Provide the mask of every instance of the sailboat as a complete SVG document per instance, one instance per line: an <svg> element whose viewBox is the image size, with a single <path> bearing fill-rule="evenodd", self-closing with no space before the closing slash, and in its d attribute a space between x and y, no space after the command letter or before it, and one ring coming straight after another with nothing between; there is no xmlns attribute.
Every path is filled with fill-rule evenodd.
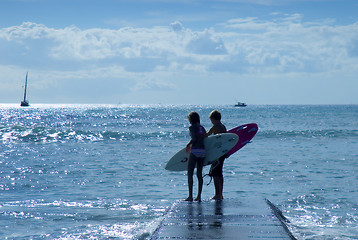
<svg viewBox="0 0 358 240"><path fill-rule="evenodd" d="M30 101L26 100L27 86L28 71L26 75L25 85L24 94L24 98L22 102L21 100L21 106L25 107L28 106L29 106L29 102Z"/></svg>

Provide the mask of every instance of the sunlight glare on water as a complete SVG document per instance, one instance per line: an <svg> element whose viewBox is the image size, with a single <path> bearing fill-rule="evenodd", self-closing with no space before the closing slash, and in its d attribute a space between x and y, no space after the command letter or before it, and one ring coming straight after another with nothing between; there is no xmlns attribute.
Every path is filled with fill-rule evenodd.
<svg viewBox="0 0 358 240"><path fill-rule="evenodd" d="M164 170L164 165L172 155L185 146L189 139L187 115L192 110L200 113L202 125L208 130L211 125L208 117L211 110L218 109L222 112L224 124L230 129L242 124L254 122L259 125L259 131L252 142L226 160L224 167L224 198L248 198L269 199L280 206L292 223L292 230L298 239L356 239L358 217L356 200L357 192L358 151L356 147L358 140L357 105L328 106L249 106L245 108L235 108L231 106L157 105L34 105L26 109L13 105L0 105L0 221L1 227L0 238L34 239L113 238L126 239L149 238L168 208L178 199L184 199L187 195L186 177L184 172L170 172ZM213 197L213 186L204 185L203 199ZM204 168L204 173L208 172L209 168Z"/></svg>

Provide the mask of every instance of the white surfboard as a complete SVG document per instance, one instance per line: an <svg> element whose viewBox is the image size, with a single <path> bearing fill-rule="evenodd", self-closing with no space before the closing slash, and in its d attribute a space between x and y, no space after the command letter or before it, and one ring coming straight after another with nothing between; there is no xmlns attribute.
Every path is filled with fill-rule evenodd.
<svg viewBox="0 0 358 240"><path fill-rule="evenodd" d="M221 133L223 134L218 134L210 136L204 140L206 155L204 162L204 166L211 164L219 158L231 150L235 146L239 138L237 134L231 133ZM189 155L186 151L186 148L184 148L177 153L166 163L165 169L171 171L186 171L187 169Z"/></svg>

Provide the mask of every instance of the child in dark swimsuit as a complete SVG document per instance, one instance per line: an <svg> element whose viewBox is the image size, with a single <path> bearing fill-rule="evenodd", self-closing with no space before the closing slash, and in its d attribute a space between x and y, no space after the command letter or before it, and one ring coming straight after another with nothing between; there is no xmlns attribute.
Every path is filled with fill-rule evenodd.
<svg viewBox="0 0 358 240"><path fill-rule="evenodd" d="M223 186L224 180L222 172L224 160L226 159L225 155L218 159L218 161L214 162L211 167L209 175L213 177L214 181L215 189L215 196L211 198L217 200L222 200L223 198ZM212 134L225 133L227 132L226 128L221 122L221 113L217 110L213 110L215 111L212 111L209 117L213 125L212 127L207 134L208 136Z"/></svg>
<svg viewBox="0 0 358 240"><path fill-rule="evenodd" d="M201 195L203 183L202 171L205 155L205 151L204 140L206 137L206 131L204 127L200 125L200 117L198 113L194 112L189 112L188 119L191 125L189 128L191 140L187 145L187 151L189 155L187 174L188 179L189 197L184 201L193 201L193 174L196 165L197 169L196 173L198 181L198 192L197 197L194 201L201 201Z"/></svg>

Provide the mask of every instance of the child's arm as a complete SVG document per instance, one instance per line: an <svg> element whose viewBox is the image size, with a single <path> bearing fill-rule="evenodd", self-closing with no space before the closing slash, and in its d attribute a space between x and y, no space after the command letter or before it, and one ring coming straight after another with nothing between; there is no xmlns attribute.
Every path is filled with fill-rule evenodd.
<svg viewBox="0 0 358 240"><path fill-rule="evenodd" d="M207 132L206 136L209 136L214 133L214 126Z"/></svg>
<svg viewBox="0 0 358 240"><path fill-rule="evenodd" d="M186 152L189 153L191 149L192 139L186 146Z"/></svg>

